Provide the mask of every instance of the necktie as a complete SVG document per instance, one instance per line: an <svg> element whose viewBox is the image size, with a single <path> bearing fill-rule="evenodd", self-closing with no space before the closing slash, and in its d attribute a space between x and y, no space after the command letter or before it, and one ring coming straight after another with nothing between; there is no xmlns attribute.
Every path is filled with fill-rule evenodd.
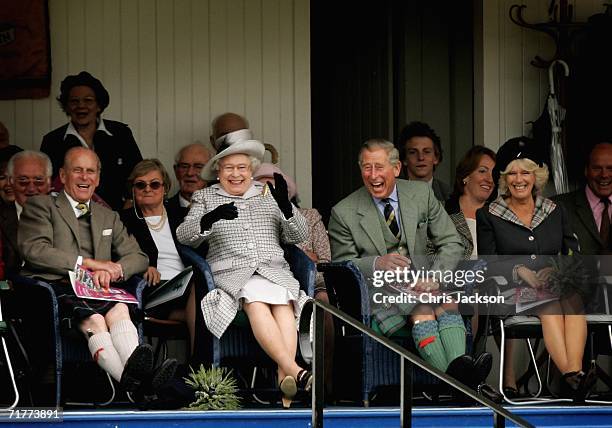
<svg viewBox="0 0 612 428"><path fill-rule="evenodd" d="M399 240L401 236L401 231L400 231L396 216L395 217L395 212L389 198L386 198L382 200L385 205L384 208L384 214L386 223L394 236Z"/></svg>
<svg viewBox="0 0 612 428"><path fill-rule="evenodd" d="M610 203L609 198L602 198L601 201L604 205L604 208L602 213L600 231L600 236L605 250L612 250L611 246L610 227L610 216L608 210Z"/></svg>
<svg viewBox="0 0 612 428"><path fill-rule="evenodd" d="M86 216L89 212L89 210L87 204L83 203L80 203L76 205L76 209L80 211L80 213L79 217L81 217Z"/></svg>

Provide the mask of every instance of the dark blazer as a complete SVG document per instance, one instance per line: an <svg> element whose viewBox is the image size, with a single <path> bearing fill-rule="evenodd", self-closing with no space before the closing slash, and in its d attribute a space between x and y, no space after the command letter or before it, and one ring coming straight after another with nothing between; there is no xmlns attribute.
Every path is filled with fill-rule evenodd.
<svg viewBox="0 0 612 428"><path fill-rule="evenodd" d="M584 189L581 189L576 191L556 196L551 199L564 207L568 214L571 227L576 234L580 245L580 252L583 254L592 255L603 254L604 247L591 209Z"/></svg>
<svg viewBox="0 0 612 428"><path fill-rule="evenodd" d="M22 259L19 251L17 237L18 221L15 204L14 202L7 204L2 204L0 208L0 229L2 236L2 257L4 261L6 274L18 274L22 264Z"/></svg>
<svg viewBox="0 0 612 428"><path fill-rule="evenodd" d="M450 197L450 191L449 186L445 183L434 177L432 181L432 187L434 194L437 199L443 203Z"/></svg>
<svg viewBox="0 0 612 428"><path fill-rule="evenodd" d="M548 255L567 254L571 251L577 252L578 244L570 225L568 216L563 207L558 204L536 227L530 228L502 218L492 212L492 204L483 207L476 211L477 225L478 256L493 255L507 255L512 257L500 261L496 266L496 271L489 274L500 274L509 280L512 276L512 268L518 264L522 264L529 268L536 271L550 264L550 257L544 257ZM513 257L518 255L525 255L525 257Z"/></svg>
<svg viewBox="0 0 612 428"><path fill-rule="evenodd" d="M166 201L165 205L169 216L179 219L179 224L181 223L189 211L189 207L181 207L179 199L179 192L178 192Z"/></svg>
<svg viewBox="0 0 612 428"><path fill-rule="evenodd" d="M127 191L126 187L127 179L135 165L143 159L131 131L127 125L119 122L103 119L106 129L111 133L112 137L102 131L97 131L94 137L94 149L100 159L102 167L100 182L96 192L112 209L117 211L123 208L123 204ZM49 155L53 165L53 179L57 176L62 165L65 154L71 147L78 147L82 145L74 135L68 135L64 140L64 135L68 127L67 124L52 131L44 136L39 150Z"/></svg>
<svg viewBox="0 0 612 428"><path fill-rule="evenodd" d="M79 224L73 209L64 192L56 196L39 195L29 198L19 221L18 243L20 251L26 263L21 272L25 276L41 278L48 281L55 281L69 277L67 272L74 269L78 256L82 256L81 241L79 234ZM136 241L127 232L117 213L95 202L90 202L91 222L91 238L93 246L93 257L98 260L112 260L122 265L125 278L129 278L146 270L148 263L147 257L140 249Z"/></svg>
<svg viewBox="0 0 612 428"><path fill-rule="evenodd" d="M149 266L157 267L158 255L158 251L149 229L144 219L139 219L136 214L133 208L129 208L121 211L120 216L130 235L134 237L142 250L149 256ZM168 219L172 235L174 242L178 249L181 244L178 241L176 235L176 229L181 223L183 219L179 217L173 212L167 209ZM188 261L184 259L180 251L178 252L185 266L191 265Z"/></svg>

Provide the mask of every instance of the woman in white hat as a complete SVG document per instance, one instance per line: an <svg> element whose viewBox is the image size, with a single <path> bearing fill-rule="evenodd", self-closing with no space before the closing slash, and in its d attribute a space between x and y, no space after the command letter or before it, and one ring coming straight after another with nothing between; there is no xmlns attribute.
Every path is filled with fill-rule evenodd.
<svg viewBox="0 0 612 428"><path fill-rule="evenodd" d="M276 177L276 186L268 185L269 191L264 192L264 185L253 180L253 172L261 163L265 150L263 144L254 140L242 140L220 147L219 153L210 160L202 171L202 179L209 181L218 179L219 183L195 192L192 197L191 208L183 223L177 228L177 237L181 243L196 247L206 240L209 244L208 261L215 279L216 289L206 295L202 302L204 320L211 333L220 338L241 307L247 315L256 340L265 351L278 365L278 372L284 407L288 408L299 387L309 391L312 381L312 375L295 362L297 344L296 319L308 298L299 288L299 282L293 277L280 243L295 244L307 239L307 224L304 218L288 199L287 184L281 176Z"/></svg>

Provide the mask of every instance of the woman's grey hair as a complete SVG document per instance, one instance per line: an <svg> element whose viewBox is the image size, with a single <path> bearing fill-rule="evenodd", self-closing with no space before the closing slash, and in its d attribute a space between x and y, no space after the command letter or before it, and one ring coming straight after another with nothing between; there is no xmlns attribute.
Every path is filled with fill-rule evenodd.
<svg viewBox="0 0 612 428"><path fill-rule="evenodd" d="M250 161L251 171L254 172L258 169L261 164L261 160L251 155L248 155L249 161ZM213 161L212 168L214 171L218 173L219 169L219 162L225 157L223 157Z"/></svg>
<svg viewBox="0 0 612 428"><path fill-rule="evenodd" d="M499 195L508 196L509 192L506 179L506 175L516 166L527 171L535 173L535 183L532 192L534 196L540 193L548 181L549 173L548 167L544 164L541 168L538 164L531 160L526 158L522 158L520 159L515 159L508 164L505 170L500 173L500 178L498 183Z"/></svg>
<svg viewBox="0 0 612 428"><path fill-rule="evenodd" d="M15 162L21 159L33 158L43 162L45 165L45 173L47 178L51 178L53 172L53 168L52 163L49 157L44 153L39 151L29 150L24 150L17 153L10 158L7 165L7 177L13 177L14 169Z"/></svg>
<svg viewBox="0 0 612 428"><path fill-rule="evenodd" d="M397 165L400 162L399 157L399 152L392 143L386 140L378 138L373 138L375 139L370 139L364 142L361 147L358 158L358 163L361 168L362 162L362 155L364 150L372 151L378 149L384 149L387 153L389 161L393 166Z"/></svg>

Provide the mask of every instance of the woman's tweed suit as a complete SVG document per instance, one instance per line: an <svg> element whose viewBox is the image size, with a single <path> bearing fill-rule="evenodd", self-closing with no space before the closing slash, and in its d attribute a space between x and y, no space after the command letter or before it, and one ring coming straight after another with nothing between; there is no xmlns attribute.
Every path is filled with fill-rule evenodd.
<svg viewBox="0 0 612 428"><path fill-rule="evenodd" d="M306 221L297 209L293 206L293 217L288 220L284 218L271 194L262 195L262 185L256 181L243 196L231 196L224 191L219 184L195 192L192 197L190 210L184 221L177 229L177 238L182 243L196 248L205 240L209 245L207 260L210 265L217 288L205 296L201 303L205 322L211 333L220 338L235 316L239 308L237 296L245 283L256 273L279 285L287 288L292 297L298 304L297 315L309 297L300 290L298 281L294 278L286 261L280 243L296 244L306 240L308 232ZM214 223L210 231L201 234L200 221L203 215L219 206L233 201L238 209L238 217L233 220L221 220Z"/></svg>

